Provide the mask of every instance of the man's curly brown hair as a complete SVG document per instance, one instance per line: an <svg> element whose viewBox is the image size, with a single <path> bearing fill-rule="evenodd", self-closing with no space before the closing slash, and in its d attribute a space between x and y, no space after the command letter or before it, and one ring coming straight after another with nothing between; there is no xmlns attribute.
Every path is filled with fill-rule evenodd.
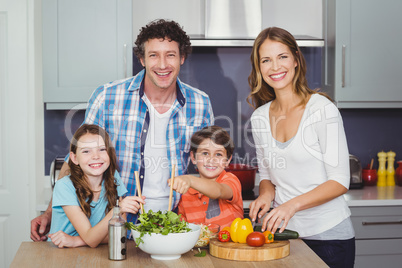
<svg viewBox="0 0 402 268"><path fill-rule="evenodd" d="M151 22L144 27L142 27L140 33L139 33L135 42L136 47L134 48L134 52L138 59L144 58L145 53L145 49L144 44L150 39L156 39L154 38L162 39L166 39L170 41L175 41L179 44L179 48L180 56L184 56L184 60L191 52L191 47L190 38L177 22L173 21L163 20L165 19L160 19Z"/></svg>

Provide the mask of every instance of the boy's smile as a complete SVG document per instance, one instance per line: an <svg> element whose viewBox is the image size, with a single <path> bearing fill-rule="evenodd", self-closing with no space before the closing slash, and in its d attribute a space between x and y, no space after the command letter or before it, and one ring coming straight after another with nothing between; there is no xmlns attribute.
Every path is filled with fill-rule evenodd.
<svg viewBox="0 0 402 268"><path fill-rule="evenodd" d="M216 179L222 172L229 163L232 158L228 159L226 150L223 145L219 145L215 143L210 139L206 139L201 142L199 146L195 155L191 152L190 154L192 162L196 165L199 172L201 178Z"/></svg>

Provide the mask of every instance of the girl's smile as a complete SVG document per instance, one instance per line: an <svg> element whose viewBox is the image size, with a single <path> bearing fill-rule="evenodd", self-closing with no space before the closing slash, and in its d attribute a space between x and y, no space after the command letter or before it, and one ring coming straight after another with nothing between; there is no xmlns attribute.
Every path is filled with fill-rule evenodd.
<svg viewBox="0 0 402 268"><path fill-rule="evenodd" d="M98 135L87 133L79 138L77 145L77 150L76 154L71 152L70 156L73 163L80 166L86 176L91 179L101 180L104 172L106 171L110 164L110 160L105 143L102 137Z"/></svg>

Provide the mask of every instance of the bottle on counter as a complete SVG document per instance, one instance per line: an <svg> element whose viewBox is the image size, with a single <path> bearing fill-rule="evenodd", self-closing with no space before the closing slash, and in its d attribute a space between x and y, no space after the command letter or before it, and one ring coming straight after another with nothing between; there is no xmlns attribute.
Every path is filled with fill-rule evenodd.
<svg viewBox="0 0 402 268"><path fill-rule="evenodd" d="M402 186L402 160L401 160L397 162L398 166L395 173L396 184L399 186Z"/></svg>
<svg viewBox="0 0 402 268"><path fill-rule="evenodd" d="M387 178L386 180L387 186L395 186L395 173L394 164L396 153L392 151L387 152L388 160L387 174Z"/></svg>
<svg viewBox="0 0 402 268"><path fill-rule="evenodd" d="M126 221L121 217L120 213L120 209L118 205L118 199L116 205L113 209L113 215L110 221L108 226L109 236L109 260L122 260L126 259L126 250L127 240L126 236L127 234L127 230L125 225Z"/></svg>
<svg viewBox="0 0 402 268"><path fill-rule="evenodd" d="M378 178L377 182L377 186L386 186L386 167L385 169L386 161L387 153L386 153L383 151L382 151L377 154L379 163L379 167L377 172Z"/></svg>

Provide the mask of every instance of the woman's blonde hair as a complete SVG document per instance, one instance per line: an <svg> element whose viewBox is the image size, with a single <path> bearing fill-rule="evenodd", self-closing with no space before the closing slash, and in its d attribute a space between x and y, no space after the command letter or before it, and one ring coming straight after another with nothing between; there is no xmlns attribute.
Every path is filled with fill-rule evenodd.
<svg viewBox="0 0 402 268"><path fill-rule="evenodd" d="M114 176L115 172L118 168L116 158L115 150L111 143L109 136L105 130L97 125L83 124L77 130L74 135L70 145L70 151L75 154L77 153L77 143L81 137L87 134L92 134L101 136L103 138L108 155L110 159L110 164L106 171L103 174L103 181L105 189L105 196L108 201L105 212L106 213L112 209L116 205L117 195L117 187ZM80 166L73 163L70 157L68 163L70 170L70 178L76 190L76 192L81 208L88 219L91 215L91 204L94 194L87 181L86 176Z"/></svg>
<svg viewBox="0 0 402 268"><path fill-rule="evenodd" d="M251 60L252 68L251 74L249 75L248 80L251 92L247 98L247 102L255 109L275 99L276 97L274 89L263 80L260 65L260 56L259 51L261 46L267 39L279 42L287 46L290 50L297 63L293 80L293 86L295 93L301 97L302 99L301 105L306 105L310 95L318 92L309 88L306 77L306 63L303 55L294 37L287 31L281 28L275 27L269 27L271 28L264 29L257 37L254 43L250 59ZM326 94L320 93L325 96L330 99Z"/></svg>

